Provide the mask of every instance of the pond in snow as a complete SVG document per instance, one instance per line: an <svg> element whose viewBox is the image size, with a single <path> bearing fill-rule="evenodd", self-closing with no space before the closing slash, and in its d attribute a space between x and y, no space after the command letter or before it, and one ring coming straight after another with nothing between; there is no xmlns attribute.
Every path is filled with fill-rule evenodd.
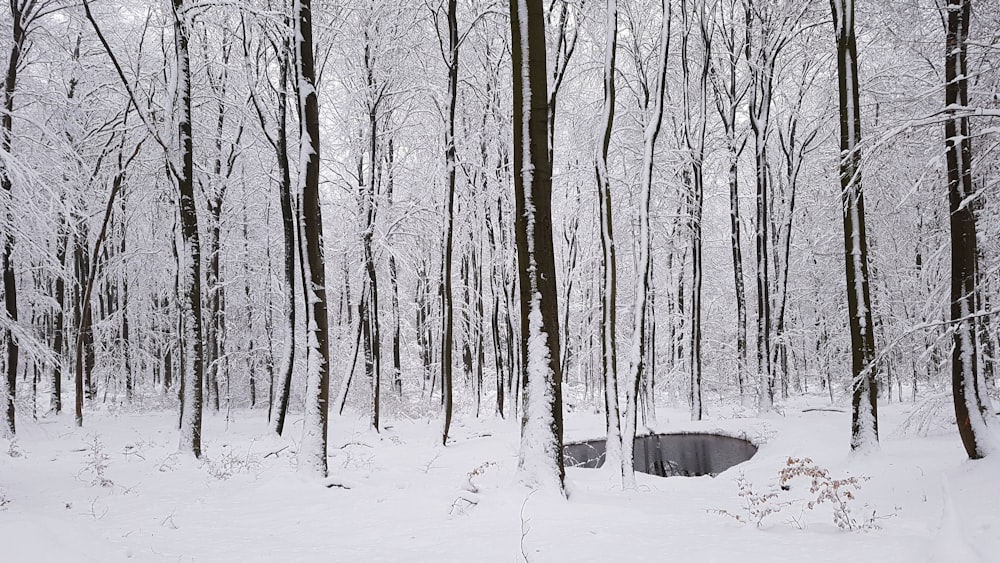
<svg viewBox="0 0 1000 563"><path fill-rule="evenodd" d="M654 434L634 438L633 466L636 471L664 477L715 475L735 465L749 460L757 451L757 447L748 441L737 438L712 434ZM603 465L606 451L605 440L594 440L585 442L568 444L563 449L564 461L567 467L599 468Z"/></svg>

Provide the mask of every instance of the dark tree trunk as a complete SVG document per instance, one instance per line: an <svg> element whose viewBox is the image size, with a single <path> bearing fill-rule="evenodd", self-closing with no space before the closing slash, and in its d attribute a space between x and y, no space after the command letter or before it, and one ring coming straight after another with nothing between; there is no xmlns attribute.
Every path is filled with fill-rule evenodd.
<svg viewBox="0 0 1000 563"><path fill-rule="evenodd" d="M180 160L176 179L179 192L178 205L181 227L183 265L180 271L180 313L183 327L181 352L183 369L184 390L183 413L181 420L181 451L191 451L196 457L201 457L202 399L202 389L204 378L203 332L201 288L201 253L193 179L194 174L191 110L191 77L189 47L190 24L183 0L172 0L175 38L178 88L178 141Z"/></svg>
<svg viewBox="0 0 1000 563"><path fill-rule="evenodd" d="M54 367L51 395L51 408L57 414L62 413L62 387L63 369L65 365L65 345L66 331L65 322L66 300L65 276L67 260L69 236L65 216L61 216L57 245L57 260L60 266L60 272L55 279L55 296L57 307L54 317L54 336L53 351L56 356L56 363Z"/></svg>
<svg viewBox="0 0 1000 563"><path fill-rule="evenodd" d="M978 345L975 320L979 275L978 269L977 236L971 163L972 159L969 118L953 116L944 123L947 167L951 234L951 319L954 329L954 346L952 354L952 381L954 405L960 437L970 459L980 459L989 453L989 432L978 382ZM971 2L967 0L948 0L947 5L945 64L945 108L964 108L968 105L967 42L971 17Z"/></svg>
<svg viewBox="0 0 1000 563"><path fill-rule="evenodd" d="M398 278L397 266L394 253L390 253L389 260L389 267L391 290L391 300L393 323L392 329L393 333L392 338L392 385L398 397L402 397L403 391L401 369L401 332ZM391 138L387 141L386 160L387 188L387 203L391 208L393 200L395 173L394 164L395 152L393 139Z"/></svg>
<svg viewBox="0 0 1000 563"><path fill-rule="evenodd" d="M683 85L682 98L684 113L683 135L690 160L691 183L692 274L692 283L689 342L691 370L690 393L691 420L701 420L703 416L702 383L702 286L703 282L702 247L702 223L704 192L704 176L703 172L707 113L708 81L711 59L711 34L708 23L702 20L706 17L703 10L697 21L703 45L702 63L696 95L697 102L696 115L692 115L691 84L688 47L693 35L694 18L688 11L686 0L681 0L683 32L681 47Z"/></svg>
<svg viewBox="0 0 1000 563"><path fill-rule="evenodd" d="M877 390L874 360L874 341L872 309L869 286L868 252L865 225L863 193L859 169L861 154L858 146L861 140L857 51L854 27L854 0L831 0L837 43L841 146L840 174L843 209L848 307L851 335L852 363L852 450L870 450L878 447L877 404Z"/></svg>
<svg viewBox="0 0 1000 563"><path fill-rule="evenodd" d="M311 310L308 343L308 374L303 435L299 453L299 468L325 478L327 473L328 400L329 396L329 337L322 222L319 191L320 146L318 101L316 87L312 33L311 0L295 0L296 16L295 53L301 130L300 143L300 162L304 162L304 169L300 173L300 182L305 253L308 259L309 284L304 288Z"/></svg>
<svg viewBox="0 0 1000 563"><path fill-rule="evenodd" d="M377 141L378 135L377 118L378 100L374 100L369 109L369 182L360 195L362 206L362 214L365 222L362 237L363 254L366 277L366 293L361 299L367 299L366 314L359 319L365 326L366 373L371 385L371 426L379 432L380 424L381 342L379 320L378 284L373 245L376 215L376 184L378 177ZM368 68L368 89L374 94L376 87L373 77L373 72L369 62L369 43L365 45L365 61Z"/></svg>
<svg viewBox="0 0 1000 563"><path fill-rule="evenodd" d="M600 331L601 336L600 357L606 424L606 463L613 468L616 474L621 475L622 449L621 422L618 395L616 328L617 290L617 270L610 184L608 169L608 154L613 128L616 93L615 80L617 49L617 0L608 0L606 8L603 83L604 98L602 108L603 129L595 159L595 173L597 184L601 250L600 273L601 279L599 292L601 308Z"/></svg>
<svg viewBox="0 0 1000 563"><path fill-rule="evenodd" d="M712 83L716 96L717 109L724 128L727 148L730 219L730 243L733 266L736 311L737 385L741 400L745 405L748 374L747 365L747 319L742 246L739 194L739 159L745 145L745 137L737 132L737 116L738 108L746 90L739 87L737 80L737 71L743 48L742 43L737 43L738 32L734 21L725 22L726 15L735 19L738 2L731 0L727 9L720 10L722 30L720 36L725 47L724 72L712 76ZM719 78L724 73L725 78Z"/></svg>
<svg viewBox="0 0 1000 563"><path fill-rule="evenodd" d="M124 273L120 279L121 343L121 349L123 360L123 366L125 378L126 402L130 403L134 400L135 384L131 361L130 334L130 327L128 309L128 276ZM119 246L120 257L124 260L127 248L127 243L126 203L124 193L119 198L119 207L121 235ZM119 171L124 168L121 158L119 158Z"/></svg>
<svg viewBox="0 0 1000 563"><path fill-rule="evenodd" d="M447 173L444 245L442 269L442 321L441 364L442 398L444 410L444 422L442 436L442 444L447 444L452 417L453 407L452 359L454 339L452 289L453 223L456 175L455 117L456 113L459 60L459 44L456 0L448 0L448 49L446 62L448 67L448 119L445 142L446 146L446 165Z"/></svg>
<svg viewBox="0 0 1000 563"><path fill-rule="evenodd" d="M752 70L749 107L750 123L755 142L756 186L756 239L757 337L757 350L758 402L761 413L773 409L775 383L771 360L772 337L771 324L771 292L769 256L770 229L769 178L768 170L767 135L770 118L770 107L773 94L773 79L778 48L771 43L767 34L762 32L760 41L755 54L751 37L757 19L751 2L747 2L745 9L747 39L745 43L746 55Z"/></svg>
<svg viewBox="0 0 1000 563"><path fill-rule="evenodd" d="M519 471L530 485L562 491L565 473L562 455L563 435L558 303L555 260L553 251L551 205L551 185L552 169L548 143L546 80L545 29L542 0L511 0L510 7L514 121L514 138L515 232L520 290L522 381L524 396Z"/></svg>
<svg viewBox="0 0 1000 563"><path fill-rule="evenodd" d="M12 15L12 42L4 85L4 102L2 115L0 115L0 152L9 155L12 147L14 98L18 70L26 41L27 26L32 15L25 12L29 7L29 2L18 0L11 0L10 4ZM0 266L2 270L5 308L11 323L17 323L18 317L16 279L13 264L11 259L14 245L13 222L13 206L8 203L5 207L4 227L1 234ZM15 432L15 411L16 381L19 359L19 343L10 328L4 331L4 340L6 344L6 392L3 398L5 433L13 436ZM0 187L6 200L12 203L13 191L13 183L4 160L0 158Z"/></svg>
<svg viewBox="0 0 1000 563"><path fill-rule="evenodd" d="M279 87L277 91L277 115L275 151L280 175L279 194L279 202L281 211L283 239L283 265L284 283L283 287L285 336L283 342L281 364L277 375L271 417L273 431L280 436L283 432L289 401L296 347L295 259L296 247L296 226L292 203L292 186L288 148L287 130L288 126L288 76L290 64L289 59L291 46L287 40L281 44L285 47L280 55L280 67ZM286 19L285 28L290 27L290 23Z"/></svg>

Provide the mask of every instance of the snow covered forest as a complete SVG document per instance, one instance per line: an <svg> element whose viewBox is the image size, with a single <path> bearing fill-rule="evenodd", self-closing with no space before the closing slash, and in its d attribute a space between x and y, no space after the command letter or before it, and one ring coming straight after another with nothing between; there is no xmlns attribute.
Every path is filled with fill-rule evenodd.
<svg viewBox="0 0 1000 563"><path fill-rule="evenodd" d="M0 7L0 60L6 61L0 122L0 247L4 305L0 324L0 559L166 560L533 561L658 559L673 549L684 560L800 560L999 561L1000 364L1000 3L968 0L506 0L9 0ZM637 437L667 432L728 435L750 442L760 453L716 477L658 478L635 466ZM564 445L603 439L600 470L575 467L563 457Z"/></svg>

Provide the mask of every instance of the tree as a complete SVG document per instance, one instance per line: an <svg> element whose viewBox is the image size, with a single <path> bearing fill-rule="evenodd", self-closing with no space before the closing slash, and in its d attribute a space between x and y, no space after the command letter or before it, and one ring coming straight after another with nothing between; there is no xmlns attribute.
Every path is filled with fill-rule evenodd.
<svg viewBox="0 0 1000 563"><path fill-rule="evenodd" d="M192 136L191 99L191 74L189 44L192 15L183 0L172 0L171 13L174 35L177 94L175 98L176 147L172 147L156 126L154 118L146 113L146 105L139 102L134 85L126 76L124 70L94 17L88 0L83 1L85 14L109 57L133 107L141 118L148 134L163 149L168 176L173 180L177 189L177 207L181 230L182 252L178 253L177 290L179 305L179 329L181 344L180 451L190 451L195 457L201 457L202 405L202 387L204 379L202 308L201 303L201 256L196 203L194 197L194 148ZM79 395L81 384L78 374L77 390ZM78 418L83 416L78 405Z"/></svg>
<svg viewBox="0 0 1000 563"><path fill-rule="evenodd" d="M0 196L4 202L3 230L0 234L0 270L2 270L5 311L8 318L4 321L3 339L6 343L6 375L3 402L3 434L15 434L15 410L16 384L20 352L19 337L14 334L13 326L18 322L17 285L12 256L15 242L13 231L14 210L13 205L13 180L5 157L0 159ZM29 46L31 32L40 19L60 7L52 0L10 0L12 23L12 41L4 83L2 114L0 118L0 153L8 155L12 152L14 103L19 70L24 63L24 55Z"/></svg>
<svg viewBox="0 0 1000 563"><path fill-rule="evenodd" d="M178 90L177 128L180 168L174 170L179 193L178 201L184 262L180 274L181 311L183 369L182 376L184 394L181 421L181 449L190 451L197 457L201 457L202 393L204 377L202 297L201 286L201 255L196 202L194 196L194 151L192 135L191 102L191 75L189 46L191 13L185 10L185 0L172 0L175 40Z"/></svg>
<svg viewBox="0 0 1000 563"><path fill-rule="evenodd" d="M956 115L968 105L967 42L971 17L971 3L967 0L948 0L947 6L945 57L945 110L951 115L944 125L951 234L951 320L953 325L952 384L955 411L960 437L970 459L979 459L992 452L989 431L978 379L979 343L976 334L977 295L980 290L979 281L976 222L974 202L977 195L972 180L972 150L968 115Z"/></svg>
<svg viewBox="0 0 1000 563"><path fill-rule="evenodd" d="M618 395L616 329L617 271L614 233L612 218L612 204L608 166L608 153L614 123L616 58L617 50L617 0L607 0L605 32L603 88L604 94L602 109L603 128L594 160L598 192L598 201L601 248L600 272L601 278L600 362L604 394L605 415L607 432L605 464L618 474L623 474L621 422Z"/></svg>
<svg viewBox="0 0 1000 563"><path fill-rule="evenodd" d="M661 129L665 98L667 61L669 52L671 25L671 6L668 0L661 0L662 14L660 28L658 54L653 99L653 109L644 129L642 164L639 191L639 206L638 262L635 278L636 292L633 317L632 337L629 352L629 371L626 381L626 406L622 437L623 471L626 486L634 487L633 453L637 422L637 398L645 364L645 327L647 308L647 298L651 276L651 237L649 221L653 171L656 143Z"/></svg>
<svg viewBox="0 0 1000 563"><path fill-rule="evenodd" d="M283 319L286 332L282 344L280 365L276 379L272 384L269 418L272 432L282 435L288 407L296 349L295 258L296 249L295 230L295 218L292 205L291 161L288 149L288 100L289 74L291 70L291 21L286 15L275 28L262 27L261 31L267 40L259 43L255 52L251 52L251 34L247 32L248 22L243 19L244 55L248 62L253 61L259 82L265 82L275 96L274 113L271 117L266 112L258 84L252 84L248 90L264 136L274 152L278 171L277 183L282 222L283 252ZM276 82L270 78L263 63L268 47L275 58L278 74ZM273 130L269 122L274 119Z"/></svg>
<svg viewBox="0 0 1000 563"><path fill-rule="evenodd" d="M770 4L760 5L750 0L744 0L746 39L744 43L746 58L750 67L750 76L748 114L755 147L756 187L756 235L757 343L758 407L761 412L768 412L773 408L775 380L772 365L772 326L770 264L770 179L768 141L771 125L775 75L779 57L784 49L798 32L799 24L808 10L809 2L795 2L782 6L781 12Z"/></svg>
<svg viewBox="0 0 1000 563"><path fill-rule="evenodd" d="M299 107L300 132L299 145L299 176L298 185L302 199L302 214L308 283L304 290L311 308L311 322L307 330L307 379L305 395L305 418L299 454L299 469L325 478L327 474L327 447L329 380L330 373L328 312L327 308L322 217L319 195L320 140L319 135L319 115L314 62L311 0L294 0L296 81Z"/></svg>
<svg viewBox="0 0 1000 563"><path fill-rule="evenodd" d="M443 53L448 69L448 113L445 140L445 155L447 176L444 227L444 252L442 260L442 318L441 365L442 400L444 408L444 424L442 434L442 444L446 446L451 423L453 407L453 367L452 362L454 343L454 323L452 279L454 206L456 186L456 162L455 123L459 62L459 42L456 0L448 0L447 18L448 22L448 53Z"/></svg>
<svg viewBox="0 0 1000 563"><path fill-rule="evenodd" d="M708 80L711 61L712 23L705 13L705 4L694 2L689 14L687 0L681 0L680 8L683 31L681 38L682 98L683 118L681 134L686 148L690 167L692 250L692 279L689 341L690 363L690 412L692 420L701 420L703 416L702 382L702 311L703 259L702 230L704 192L704 168L708 105ZM695 34L692 29L695 11L697 17L703 49L698 85L693 97L698 101L692 115L692 101L689 45Z"/></svg>
<svg viewBox="0 0 1000 563"><path fill-rule="evenodd" d="M854 29L854 0L831 0L837 45L838 77L840 104L840 176L843 211L848 307L851 336L852 364L852 420L851 451L868 451L878 447L877 395L874 359L874 328L869 284L868 251L865 223L863 194L859 166L861 156L858 145L861 139L860 95L859 88L856 39Z"/></svg>
<svg viewBox="0 0 1000 563"><path fill-rule="evenodd" d="M522 433L519 457L519 471L524 481L531 486L562 492L565 473L562 455L562 401L556 273L552 236L551 193L552 168L548 150L545 36L542 0L511 0L510 5L512 68L514 96L513 128L514 138L515 233L520 292L521 336L520 347L523 360L523 392Z"/></svg>
<svg viewBox="0 0 1000 563"><path fill-rule="evenodd" d="M739 107L746 95L748 82L741 84L738 80L738 68L745 44L746 36L740 34L736 24L737 0L729 0L728 5L720 6L718 16L718 28L723 48L721 52L722 64L721 72L714 64L710 67L709 74L715 96L717 110L724 129L727 150L730 215L730 245L733 264L737 333L736 337L737 355L737 384L742 403L746 403L746 386L748 378L747 331L747 320L739 196L739 160L746 143L746 133L737 129L737 115Z"/></svg>

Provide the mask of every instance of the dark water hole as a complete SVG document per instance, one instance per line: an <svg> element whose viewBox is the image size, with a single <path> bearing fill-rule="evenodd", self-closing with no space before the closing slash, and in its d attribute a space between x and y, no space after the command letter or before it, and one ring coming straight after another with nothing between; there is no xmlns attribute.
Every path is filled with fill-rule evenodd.
<svg viewBox="0 0 1000 563"><path fill-rule="evenodd" d="M633 466L636 471L664 477L714 475L751 458L757 453L757 447L743 439L712 434L654 434L634 438ZM566 466L572 467L597 468L603 465L606 452L605 439L564 445L563 453Z"/></svg>

